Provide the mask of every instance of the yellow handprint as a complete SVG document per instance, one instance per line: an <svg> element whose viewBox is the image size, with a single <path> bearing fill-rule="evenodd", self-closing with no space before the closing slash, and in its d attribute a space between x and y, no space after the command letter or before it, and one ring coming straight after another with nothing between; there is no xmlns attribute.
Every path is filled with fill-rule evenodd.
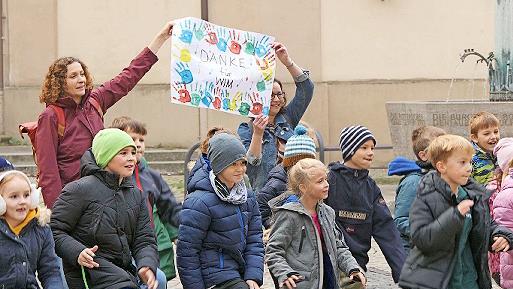
<svg viewBox="0 0 513 289"><path fill-rule="evenodd" d="M241 93L240 91L236 93L234 97L231 101L229 107L229 108L231 111L235 111L237 108L237 101L240 101L242 98L242 91Z"/></svg>

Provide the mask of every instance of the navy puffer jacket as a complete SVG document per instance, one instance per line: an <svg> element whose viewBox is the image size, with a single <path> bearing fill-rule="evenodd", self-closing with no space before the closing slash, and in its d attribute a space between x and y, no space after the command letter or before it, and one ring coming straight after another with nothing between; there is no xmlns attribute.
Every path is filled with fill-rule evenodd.
<svg viewBox="0 0 513 289"><path fill-rule="evenodd" d="M255 196L252 192L248 191L248 199L244 204L236 205L222 201L215 193L209 179L207 164L201 169L197 169L188 184L187 190L189 193L184 201L180 217L180 222L177 246L177 265L183 289L205 289L232 279L239 278L246 280L253 280L262 286L263 280L264 248L263 249L261 218Z"/></svg>
<svg viewBox="0 0 513 289"><path fill-rule="evenodd" d="M269 178L261 190L258 192L256 197L258 202L259 207L262 218L262 222L263 226L267 229L271 226L271 220L272 212L268 202L272 199L280 195L287 190L287 181L288 177L284 167L280 164L273 168L269 174Z"/></svg>

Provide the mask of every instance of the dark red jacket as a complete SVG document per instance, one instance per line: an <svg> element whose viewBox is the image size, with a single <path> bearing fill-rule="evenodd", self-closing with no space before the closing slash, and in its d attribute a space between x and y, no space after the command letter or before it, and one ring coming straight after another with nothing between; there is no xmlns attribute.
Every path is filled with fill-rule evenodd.
<svg viewBox="0 0 513 289"><path fill-rule="evenodd" d="M37 161L40 172L39 181L45 203L51 209L62 189L67 183L79 179L80 175L80 159L86 150L91 147L93 138L104 126L103 120L99 113L87 99L91 97L97 100L104 113L133 88L158 59L156 55L146 47L120 74L97 88L87 91L79 105L70 97L63 97L58 99L55 104L63 108L65 116L65 129L63 137L59 139L57 128L57 117L53 109L48 107L40 114L38 121L38 127L36 135L36 140L38 145L36 149Z"/></svg>

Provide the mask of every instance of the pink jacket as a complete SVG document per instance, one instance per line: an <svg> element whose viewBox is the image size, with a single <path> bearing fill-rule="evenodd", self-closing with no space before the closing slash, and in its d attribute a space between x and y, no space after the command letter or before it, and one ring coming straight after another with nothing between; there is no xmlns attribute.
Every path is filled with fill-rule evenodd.
<svg viewBox="0 0 513 289"><path fill-rule="evenodd" d="M493 204L494 206L494 215L495 221L513 231L513 170L510 170L509 174L503 181L501 185L501 191L496 197ZM501 285L502 288L513 288L513 251L500 252L500 263Z"/></svg>
<svg viewBox="0 0 513 289"><path fill-rule="evenodd" d="M63 137L59 139L57 128L57 117L53 109L48 107L39 115L36 137L38 146L36 150L37 161L40 172L39 181L45 203L48 207L52 208L64 185L79 178L80 159L86 150L91 147L93 138L97 132L104 128L103 118L87 99L91 97L97 100L104 113L131 90L159 58L148 48L144 48L121 73L99 87L87 91L80 104L76 104L71 97L61 97L55 103L64 109L65 119L65 129Z"/></svg>

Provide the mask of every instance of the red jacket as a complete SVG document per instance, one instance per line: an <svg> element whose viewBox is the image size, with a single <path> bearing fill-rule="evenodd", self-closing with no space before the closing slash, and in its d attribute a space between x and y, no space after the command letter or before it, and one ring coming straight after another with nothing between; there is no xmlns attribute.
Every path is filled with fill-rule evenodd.
<svg viewBox="0 0 513 289"><path fill-rule="evenodd" d="M146 47L120 74L97 88L87 91L79 105L70 97L63 97L58 99L55 104L63 108L65 116L65 129L63 137L59 139L57 128L57 117L53 109L48 107L39 115L38 126L36 134L37 147L36 151L38 167L40 171L39 182L45 203L51 209L65 184L80 178L80 159L86 150L91 147L93 138L104 126L103 120L99 113L87 99L91 97L97 100L104 112L129 92L157 61L157 56Z"/></svg>

